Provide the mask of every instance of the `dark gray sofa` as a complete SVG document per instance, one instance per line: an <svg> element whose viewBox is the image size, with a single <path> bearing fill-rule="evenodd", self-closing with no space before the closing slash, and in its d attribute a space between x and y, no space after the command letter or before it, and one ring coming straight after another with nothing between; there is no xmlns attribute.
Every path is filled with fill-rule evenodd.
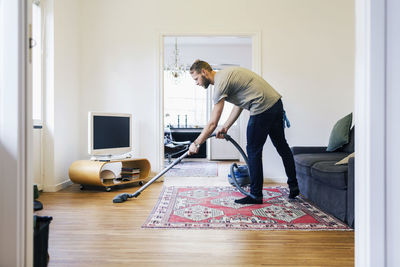
<svg viewBox="0 0 400 267"><path fill-rule="evenodd" d="M325 147L292 147L296 168L297 177L300 191L301 194L315 204L321 209L325 211L351 226L354 227L354 158L350 158L348 164L344 165L336 165L334 164L354 152L354 126L350 132L350 142L342 147L333 152L327 152Z"/></svg>

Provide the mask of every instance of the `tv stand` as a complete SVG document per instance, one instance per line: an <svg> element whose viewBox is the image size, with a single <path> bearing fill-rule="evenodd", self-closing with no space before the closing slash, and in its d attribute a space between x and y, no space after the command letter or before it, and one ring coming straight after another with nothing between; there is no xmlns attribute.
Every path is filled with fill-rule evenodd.
<svg viewBox="0 0 400 267"><path fill-rule="evenodd" d="M130 159L132 158L132 153L130 152L127 153L118 155L92 155L89 160L98 161L108 162L121 160Z"/></svg>
<svg viewBox="0 0 400 267"><path fill-rule="evenodd" d="M95 160L79 160L72 163L69 169L69 176L72 182L79 184L81 184L81 189L83 189L85 185L89 185L105 187L106 191L111 191L112 187L119 185L124 185L128 184L139 183L139 185L142 185L144 180L148 177L151 168L150 163L147 159L142 158L136 159L130 158L132 159L124 159L118 160L110 159L109 161ZM140 169L139 177L130 179L125 181L119 177L110 177L110 173L102 170L105 165L110 163L114 163L117 162L122 162L122 168L136 168Z"/></svg>
<svg viewBox="0 0 400 267"><path fill-rule="evenodd" d="M106 155L108 156L99 156L101 157L95 156L91 156L90 159L92 161L111 161L111 155Z"/></svg>

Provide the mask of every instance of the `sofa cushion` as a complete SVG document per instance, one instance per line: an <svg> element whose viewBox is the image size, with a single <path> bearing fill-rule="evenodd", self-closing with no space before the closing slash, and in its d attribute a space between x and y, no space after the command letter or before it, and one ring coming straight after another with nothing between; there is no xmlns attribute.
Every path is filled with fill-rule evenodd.
<svg viewBox="0 0 400 267"><path fill-rule="evenodd" d="M347 189L347 177L348 165L335 165L336 161L321 161L314 164L311 168L311 177L323 183L336 188L341 189Z"/></svg>
<svg viewBox="0 0 400 267"><path fill-rule="evenodd" d="M352 122L352 112L344 117L337 121L332 130L330 135L327 150L331 152L336 150L340 148L344 145L348 143L349 143L350 135L350 129Z"/></svg>
<svg viewBox="0 0 400 267"><path fill-rule="evenodd" d="M339 152L345 152L350 153L354 152L355 140L355 127L351 127L353 128L350 131L350 136L349 143L348 143L336 151Z"/></svg>
<svg viewBox="0 0 400 267"><path fill-rule="evenodd" d="M342 152L327 152L325 153L320 153L300 154L294 155L294 157L296 168L296 172L303 174L305 174L311 176L311 167L318 162L323 161L332 161L336 162L342 159L348 155L348 153Z"/></svg>

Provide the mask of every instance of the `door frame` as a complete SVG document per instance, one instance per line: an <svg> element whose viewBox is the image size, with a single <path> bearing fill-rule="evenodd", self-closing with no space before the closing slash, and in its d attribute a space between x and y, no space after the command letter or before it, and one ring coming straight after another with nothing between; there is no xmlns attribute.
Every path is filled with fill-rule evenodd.
<svg viewBox="0 0 400 267"><path fill-rule="evenodd" d="M157 161L153 166L156 172L162 170L164 158L164 118L163 114L164 106L164 38L168 36L177 36L188 37L192 36L194 37L227 36L250 37L252 41L252 69L256 74L262 75L261 54L262 49L261 44L261 31L251 31L229 32L174 32L164 31L162 32L158 32L156 38L157 42L156 49L156 66L158 66L158 70L156 73L156 77L155 94L157 102L155 116L155 124L157 125L156 132L157 139L156 144L158 148L156 155ZM243 135L241 133L240 138L240 144L242 147L245 142Z"/></svg>
<svg viewBox="0 0 400 267"><path fill-rule="evenodd" d="M354 115L356 127L355 150L357 154L355 158L355 266L385 266L384 262L385 238L384 216L385 204L384 179L374 179L374 177L385 177L384 150L385 138L384 134L385 114L384 110L385 82L384 22L385 18L384 9L385 1L367 0L356 0L355 10L356 18L355 79L355 102ZM372 205L371 199L375 200ZM377 90L379 88L384 90Z"/></svg>
<svg viewBox="0 0 400 267"><path fill-rule="evenodd" d="M398 266L400 259L398 252L400 233L397 226L399 217L396 199L398 195L399 182L397 173L398 165L397 151L400 147L398 139L400 128L397 123L400 109L397 101L400 95L396 87L400 85L398 74L400 69L398 48L400 41L393 29L399 20L397 15L400 10L400 6L396 0L355 0L356 29L355 80L355 122L357 126L355 142L356 155L355 160L355 266L363 267L384 266Z"/></svg>
<svg viewBox="0 0 400 267"><path fill-rule="evenodd" d="M0 62L3 73L0 88L1 103L0 114L6 114L6 116L0 116L0 142L2 153L0 153L2 182L4 186L0 188L0 193L4 201L0 208L1 214L6 214L3 219L0 232L2 237L0 243L0 265L15 266L32 266L33 262L33 205L32 160L32 133L31 94L29 53L28 49L30 13L30 0L3 0L1 8L3 22L1 25L5 38L0 38L3 56Z"/></svg>

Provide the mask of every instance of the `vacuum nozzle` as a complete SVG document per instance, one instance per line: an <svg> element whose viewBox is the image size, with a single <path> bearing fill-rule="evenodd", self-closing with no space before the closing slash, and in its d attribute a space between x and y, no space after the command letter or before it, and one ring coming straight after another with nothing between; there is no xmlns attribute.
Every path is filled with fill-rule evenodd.
<svg viewBox="0 0 400 267"><path fill-rule="evenodd" d="M118 194L118 195L114 197L113 202L114 203L120 203L125 202L130 196L131 198L130 194L126 193L121 193L123 194Z"/></svg>

